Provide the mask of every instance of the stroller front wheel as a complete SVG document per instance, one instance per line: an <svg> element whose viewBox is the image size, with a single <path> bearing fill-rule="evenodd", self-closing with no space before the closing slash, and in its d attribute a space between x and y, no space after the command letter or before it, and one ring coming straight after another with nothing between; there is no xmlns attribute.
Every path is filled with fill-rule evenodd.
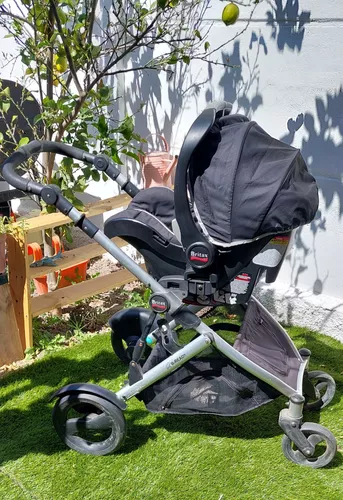
<svg viewBox="0 0 343 500"><path fill-rule="evenodd" d="M336 454L337 446L336 440L333 434L327 429L321 425L316 423L304 423L301 427L301 431L312 445L315 447L315 452L311 457L307 457L299 450L296 447L290 438L286 435L283 436L282 443L282 451L287 459L299 465L307 466L313 468L320 468L324 467L330 463Z"/></svg>
<svg viewBox="0 0 343 500"><path fill-rule="evenodd" d="M331 376L325 372L321 371L311 371L307 374L310 382L313 384L316 396L316 400L307 400L304 406L304 409L314 411L319 410L327 406L332 400L335 394L336 386L335 380Z"/></svg>
<svg viewBox="0 0 343 500"><path fill-rule="evenodd" d="M80 453L94 455L107 455L117 450L123 444L126 434L126 424L123 413L119 408L109 401L97 395L86 393L76 393L67 395L58 399L54 407L52 417L55 429L62 441L70 448Z"/></svg>

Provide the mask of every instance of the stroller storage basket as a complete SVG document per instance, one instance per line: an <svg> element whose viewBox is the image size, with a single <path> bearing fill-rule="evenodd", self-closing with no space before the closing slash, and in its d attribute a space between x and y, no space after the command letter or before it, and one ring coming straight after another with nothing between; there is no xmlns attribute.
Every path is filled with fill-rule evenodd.
<svg viewBox="0 0 343 500"><path fill-rule="evenodd" d="M146 389L137 397L145 403L148 410L152 412L163 413L192 414L215 414L225 416L236 416L256 408L269 402L280 394L278 392L262 381L255 378L243 369L234 364L230 359L224 356L214 348L210 348L203 355L192 359L166 377ZM170 355L159 341L151 353L144 366L143 370L147 372Z"/></svg>
<svg viewBox="0 0 343 500"><path fill-rule="evenodd" d="M278 392L263 382L258 380L223 356L214 350L213 357L195 357L170 375L154 384L143 391L137 398L143 401L149 411L157 413L192 414L214 414L224 416L237 416L267 403L279 396ZM144 367L147 371L170 355L159 342L153 350Z"/></svg>

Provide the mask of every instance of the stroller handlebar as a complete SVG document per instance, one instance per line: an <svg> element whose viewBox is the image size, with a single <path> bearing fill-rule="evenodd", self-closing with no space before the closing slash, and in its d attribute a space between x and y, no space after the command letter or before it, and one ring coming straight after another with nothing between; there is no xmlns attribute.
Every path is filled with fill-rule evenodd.
<svg viewBox="0 0 343 500"><path fill-rule="evenodd" d="M38 182L21 177L15 170L32 156L37 155L43 152L49 152L58 154L88 163L93 164L97 169L107 174L111 179L116 181L120 186L124 190L133 198L140 190L124 176L108 156L102 155L93 155L81 149L62 143L51 141L41 141L35 140L21 147L7 158L0 168L0 172L3 178L12 186L26 193L32 193L41 196L43 190L46 186ZM58 187L54 186L55 191Z"/></svg>
<svg viewBox="0 0 343 500"><path fill-rule="evenodd" d="M58 154L91 163L93 163L95 156L75 147L64 144L51 141L41 141L35 140L26 145L21 147L6 159L1 168L1 175L10 185L26 193L32 193L40 196L42 191L45 186L35 181L21 177L15 170L17 168L32 156L37 155L43 152L50 152Z"/></svg>

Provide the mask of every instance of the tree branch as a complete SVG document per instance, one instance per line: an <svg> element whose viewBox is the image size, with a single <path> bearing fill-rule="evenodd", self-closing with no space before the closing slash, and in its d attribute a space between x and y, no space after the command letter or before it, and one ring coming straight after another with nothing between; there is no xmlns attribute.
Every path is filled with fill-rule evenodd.
<svg viewBox="0 0 343 500"><path fill-rule="evenodd" d="M143 40L146 35L151 31L161 15L159 11L151 22L141 34L140 36L136 38L134 42L125 49L120 55L116 57L116 59L107 64L103 70L99 73L87 87L86 91L87 95L101 79L108 73L110 69L120 62L123 58L137 48L139 43Z"/></svg>
<svg viewBox="0 0 343 500"><path fill-rule="evenodd" d="M97 6L98 0L93 0L90 11L89 15L88 24L88 28L87 43L90 44L91 44L92 40L93 30L95 19L96 8Z"/></svg>
<svg viewBox="0 0 343 500"><path fill-rule="evenodd" d="M78 92L81 96L84 92L79 82L75 68L73 59L71 55L69 47L65 39L62 26L61 21L59 17L56 5L54 0L50 0L50 4L53 11L59 34L62 40L66 55L69 65L69 69Z"/></svg>
<svg viewBox="0 0 343 500"><path fill-rule="evenodd" d="M34 26L29 20L25 18L15 14L11 12L6 10L2 5L0 8L0 16L7 16L11 18L20 22L29 25L34 31Z"/></svg>

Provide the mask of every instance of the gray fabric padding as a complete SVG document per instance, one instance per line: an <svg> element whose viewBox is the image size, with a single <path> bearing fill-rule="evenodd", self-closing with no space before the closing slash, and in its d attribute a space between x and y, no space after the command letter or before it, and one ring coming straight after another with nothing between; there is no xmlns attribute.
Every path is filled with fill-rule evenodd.
<svg viewBox="0 0 343 500"><path fill-rule="evenodd" d="M126 219L137 220L145 224L161 235L167 241L175 245L181 246L181 244L172 232L172 222L175 217L174 208L174 192L168 188L160 187L153 187L148 189L140 191L129 204L128 208L110 217L105 223L105 234L112 236L117 235L115 229L116 220L121 219Z"/></svg>
<svg viewBox="0 0 343 500"><path fill-rule="evenodd" d="M143 210L157 217L161 223L171 230L172 221L175 217L174 202L174 192L170 189L166 187L152 187L140 191L129 204L129 208L133 208L139 210Z"/></svg>
<svg viewBox="0 0 343 500"><path fill-rule="evenodd" d="M302 361L292 342L287 334L277 322L261 304L253 298L251 298L239 333L234 344L235 349L240 352L249 359L276 376L291 387L297 390L298 376Z"/></svg>

